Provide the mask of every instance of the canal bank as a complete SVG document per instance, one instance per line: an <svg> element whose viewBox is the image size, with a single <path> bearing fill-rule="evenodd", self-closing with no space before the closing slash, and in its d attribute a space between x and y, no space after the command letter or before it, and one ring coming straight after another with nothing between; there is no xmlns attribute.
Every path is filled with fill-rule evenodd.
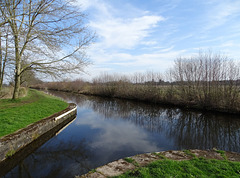
<svg viewBox="0 0 240 178"><path fill-rule="evenodd" d="M76 176L76 178L104 178L118 176L127 172L135 170L139 168L144 167L155 161L162 160L186 161L190 160L195 159L218 160L226 160L234 162L240 162L240 154L238 153L230 152L226 152L214 149L212 150L199 150L195 149L195 150L173 151L168 151L149 153L137 155L118 160L97 168L93 170L88 173L81 176ZM137 170L136 172L133 172L133 174L137 174ZM136 178L136 175L131 175Z"/></svg>
<svg viewBox="0 0 240 178"><path fill-rule="evenodd" d="M169 97L163 99L162 96L159 95L148 97L149 93L146 93L141 96L135 95L135 93L128 95L115 93L115 94L102 93L98 93L96 89L95 92L91 92L87 90L77 90L77 91L59 88L57 89L46 88L37 86L32 86L31 88L39 90L47 90L55 92L63 92L75 94L80 95L91 96L95 96L105 98L112 98L126 100L132 101L141 102L148 104L156 104L160 106L167 107L175 107L180 108L185 110L205 112L209 112L218 114L235 115L240 115L240 111L239 108L237 109L223 107L213 106L203 105L203 104L199 102L187 101L182 101L178 99L173 99ZM108 89L110 91L114 89ZM150 92L152 95L151 91Z"/></svg>
<svg viewBox="0 0 240 178"><path fill-rule="evenodd" d="M14 161L13 159L14 155L21 155L18 153L24 153L23 151L27 146L27 150L32 150L36 149L36 143L35 146L31 146L32 143L37 142L38 142L38 145L44 144L43 140L46 140L46 136L50 135L55 134L70 122L76 117L77 109L76 104L70 103L68 107L65 109L48 117L29 125L28 126L13 133L2 137L0 139L0 175L4 175L5 174L7 169L12 169L7 167L9 167L9 166L13 168L14 167L13 163ZM13 161L12 163L11 161L12 159ZM9 160L11 163L10 165Z"/></svg>
<svg viewBox="0 0 240 178"><path fill-rule="evenodd" d="M238 116L219 115L206 113L185 111L177 108L163 107L156 105L145 104L142 102L136 102L111 98L106 98L91 96L80 95L64 92L57 92L49 91L49 94L59 97L70 103L74 103L78 106L76 119L57 135L53 137L33 152L7 173L5 177L73 177L77 175L83 175L101 166L122 158L145 153L152 153L158 151L193 149L206 150L214 148L221 150L236 152L240 153L239 139L240 131L240 121Z"/></svg>

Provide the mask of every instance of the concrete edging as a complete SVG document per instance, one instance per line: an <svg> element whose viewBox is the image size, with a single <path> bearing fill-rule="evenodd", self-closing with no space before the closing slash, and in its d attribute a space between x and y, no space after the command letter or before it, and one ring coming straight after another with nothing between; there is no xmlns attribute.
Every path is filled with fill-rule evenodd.
<svg viewBox="0 0 240 178"><path fill-rule="evenodd" d="M68 107L65 109L48 117L36 122L31 124L26 127L15 132L11 134L4 136L0 138L0 162L5 161L8 156L12 156L13 155L34 141L42 135L48 132L64 122L71 118L75 117L77 112L77 108L76 104L72 103L70 103Z"/></svg>
<svg viewBox="0 0 240 178"><path fill-rule="evenodd" d="M213 159L224 160L226 159L230 161L240 161L240 155L239 153L229 152L225 151L223 156L220 151L214 149L212 150L200 150L194 149L196 150L176 151L167 151L151 153L147 153L133 156L118 160L107 164L103 166L99 167L88 173L80 176L76 176L76 178L105 178L109 177L118 176L130 170L133 170L139 167L142 167L154 161L166 159L169 159L178 161L189 160L194 158L195 157L200 158L198 157L202 157L208 159Z"/></svg>

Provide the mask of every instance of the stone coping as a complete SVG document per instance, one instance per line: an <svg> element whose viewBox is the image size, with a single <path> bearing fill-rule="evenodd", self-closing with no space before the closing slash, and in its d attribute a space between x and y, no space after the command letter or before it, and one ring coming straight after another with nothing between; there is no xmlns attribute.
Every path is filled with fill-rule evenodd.
<svg viewBox="0 0 240 178"><path fill-rule="evenodd" d="M65 109L54 114L48 117L44 118L29 125L24 128L18 130L11 134L9 134L0 138L0 143L5 140L8 140L13 138L25 131L29 130L33 127L32 126L36 125L40 123L47 122L48 120L52 120L56 118L69 111L78 108L75 106L77 105L73 103L69 103L69 106Z"/></svg>
<svg viewBox="0 0 240 178"><path fill-rule="evenodd" d="M29 125L28 126L17 131L11 134L4 136L0 138L0 163L8 157L11 156L38 138L42 135L53 129L59 125L63 123L68 122L69 119L74 117L76 116L77 108L76 104L72 103L70 103L68 107L65 109L48 117L47 117Z"/></svg>
<svg viewBox="0 0 240 178"><path fill-rule="evenodd" d="M78 178L103 178L121 175L122 174L130 170L133 170L138 167L142 167L145 166L150 163L157 160L169 159L178 161L189 160L194 158L195 157L200 158L198 157L202 157L208 159L213 159L224 160L226 159L230 161L240 161L240 154L238 153L230 152L226 151L223 156L222 152L215 149L211 150L202 150L194 149L196 150L174 151L167 151L151 153L147 153L121 159L118 160L97 168L90 172L81 176L75 176Z"/></svg>

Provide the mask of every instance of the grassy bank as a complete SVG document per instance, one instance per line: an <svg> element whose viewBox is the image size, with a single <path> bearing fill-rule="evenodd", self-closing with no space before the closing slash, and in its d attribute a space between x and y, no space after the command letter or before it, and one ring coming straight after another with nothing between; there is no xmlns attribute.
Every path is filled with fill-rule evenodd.
<svg viewBox="0 0 240 178"><path fill-rule="evenodd" d="M221 85L217 87L213 86L208 88L203 85L197 87L189 86L185 83L181 85L176 83L168 84L158 84L154 83L140 84L136 84L128 82L120 81L101 83L87 83L74 81L72 82L56 82L46 83L39 85L35 85L34 87L38 88L61 91L77 93L81 94L101 96L106 97L112 97L154 103L161 104L165 104L172 105L180 107L214 111L239 114L240 112L240 94L238 85L233 86L229 85Z"/></svg>
<svg viewBox="0 0 240 178"><path fill-rule="evenodd" d="M127 99L149 102L154 103L175 105L176 106L188 108L192 108L217 111L231 113L240 113L240 101L239 92L234 93L234 97L232 97L232 94L227 91L222 91L228 89L222 88L216 91L211 88L213 91L204 92L196 89L191 91L187 91L190 87L183 85L147 85L135 84L119 82L107 84L101 84L89 85L87 89L82 91L83 94L89 94L101 96L113 97ZM202 90L206 90L203 87Z"/></svg>
<svg viewBox="0 0 240 178"><path fill-rule="evenodd" d="M23 128L32 123L42 119L62 110L66 108L68 105L67 103L59 99L52 96L50 96L42 92L34 90L29 90L27 96L24 97L16 100L6 99L1 99L0 102L0 137L14 132L19 129Z"/></svg>
<svg viewBox="0 0 240 178"><path fill-rule="evenodd" d="M127 172L120 176L117 177L119 178L140 177L239 177L240 175L240 162L233 162L225 160L209 160L201 158L195 158L195 159L183 161L177 161L165 159L166 160L159 160L151 163L145 167L138 168L132 171Z"/></svg>

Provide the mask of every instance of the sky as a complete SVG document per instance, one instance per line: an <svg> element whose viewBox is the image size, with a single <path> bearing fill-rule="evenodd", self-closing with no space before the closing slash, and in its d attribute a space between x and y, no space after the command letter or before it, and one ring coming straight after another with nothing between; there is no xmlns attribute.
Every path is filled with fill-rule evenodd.
<svg viewBox="0 0 240 178"><path fill-rule="evenodd" d="M95 41L87 51L90 60L93 64L86 69L88 75L84 76L88 78L92 78L104 72L110 73L131 74L137 72L144 72L149 71L160 72L164 72L172 66L176 58L181 56L186 57L195 55L201 50L206 51L210 50L216 53L221 53L235 60L239 60L240 52L240 0L145 0L76 0L75 5L79 7L83 12L87 14L87 24L92 31L96 33L97 37Z"/></svg>

